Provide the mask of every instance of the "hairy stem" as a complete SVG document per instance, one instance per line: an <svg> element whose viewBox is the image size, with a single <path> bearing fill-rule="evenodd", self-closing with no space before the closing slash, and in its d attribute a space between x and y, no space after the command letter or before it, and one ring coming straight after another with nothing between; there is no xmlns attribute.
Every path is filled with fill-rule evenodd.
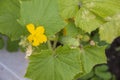
<svg viewBox="0 0 120 80"><path fill-rule="evenodd" d="M53 51L53 50L50 40L47 41L48 47L49 49Z"/></svg>
<svg viewBox="0 0 120 80"><path fill-rule="evenodd" d="M58 35L56 35L56 38L53 44L53 49L55 49L57 44L58 39Z"/></svg>

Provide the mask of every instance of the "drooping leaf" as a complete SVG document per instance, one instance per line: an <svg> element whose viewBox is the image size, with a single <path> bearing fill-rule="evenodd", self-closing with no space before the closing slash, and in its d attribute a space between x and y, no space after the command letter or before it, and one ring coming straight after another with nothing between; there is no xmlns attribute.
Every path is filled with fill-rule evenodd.
<svg viewBox="0 0 120 80"><path fill-rule="evenodd" d="M120 3L120 1L119 0L96 0L96 1L92 0L91 1L90 0L86 1L87 3L86 6L87 6L87 8L89 8L89 10L96 14L99 16L105 19L116 14L116 13L120 12L119 9L120 9L120 4L117 3ZM89 8L90 7L90 8Z"/></svg>
<svg viewBox="0 0 120 80"><path fill-rule="evenodd" d="M25 76L32 79L33 80L72 80L76 74L81 73L79 72L83 72L82 71L80 67L81 65L79 61L79 57L78 50L74 49L71 49L67 47L59 47L54 53L53 55L53 52L50 50L44 50L39 53L40 54L35 54L30 57L30 61L29 66L27 72Z"/></svg>
<svg viewBox="0 0 120 80"><path fill-rule="evenodd" d="M118 0L60 0L60 8L62 16L66 19L67 18L73 18L75 19L75 23L76 25L77 26L83 30L90 33L92 31L99 27L100 27L101 24L105 23L105 22L107 19L108 18L111 16L115 15L116 13L120 12L120 4L119 6L120 1Z"/></svg>
<svg viewBox="0 0 120 80"><path fill-rule="evenodd" d="M114 16L112 20L111 20L105 24L101 26L99 31L100 37L101 40L105 40L106 42L111 43L116 37L120 36L120 14L119 14L115 16Z"/></svg>
<svg viewBox="0 0 120 80"><path fill-rule="evenodd" d="M21 17L19 21L21 25L22 24L23 26L27 26L25 25L32 23L36 25L34 26L44 26L45 30L47 35L49 36L53 35L62 29L65 25L64 26L64 21L62 19L59 14L58 5L58 0L33 0L29 1L22 1L21 4Z"/></svg>
<svg viewBox="0 0 120 80"><path fill-rule="evenodd" d="M20 10L20 5L19 0L0 0L0 31L1 33L6 35L10 37L12 40L16 40L20 38L20 36L24 33L24 29L22 28L20 24L18 24L17 20L20 16L19 12Z"/></svg>
<svg viewBox="0 0 120 80"><path fill-rule="evenodd" d="M95 64L106 63L106 59L104 49L105 51L105 47L91 46L87 46L88 47L85 47L83 51L81 51L82 58L81 56L82 62L84 66L85 73L88 73L92 70L93 66L97 65Z"/></svg>
<svg viewBox="0 0 120 80"><path fill-rule="evenodd" d="M100 27L100 25L104 23L106 19L110 16L112 16L119 12L120 6L118 3L120 3L118 0L114 1L115 0L95 0L97 1L93 0L83 0L83 2L81 8L77 14L76 15L75 22L77 26L78 26L85 31L90 33L92 31L99 27Z"/></svg>
<svg viewBox="0 0 120 80"><path fill-rule="evenodd" d="M85 8L81 8L81 9L76 15L75 22L76 26L77 26L86 32L90 32L89 33L99 27L99 26L104 22L100 20L99 17L98 17L93 13Z"/></svg>

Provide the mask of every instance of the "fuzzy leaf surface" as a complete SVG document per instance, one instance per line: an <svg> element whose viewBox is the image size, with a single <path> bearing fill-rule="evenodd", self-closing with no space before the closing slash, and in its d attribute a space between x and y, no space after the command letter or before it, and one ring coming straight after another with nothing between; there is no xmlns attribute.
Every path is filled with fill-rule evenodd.
<svg viewBox="0 0 120 80"><path fill-rule="evenodd" d="M30 58L30 61L28 69L26 75L26 77L31 78L33 80L72 80L76 74L81 73L82 71L82 69L80 67L81 65L79 61L79 55L78 50L74 49L70 49L70 48L63 46L65 47L60 47L57 49L56 49L55 53L56 53L55 55L51 54L54 53L50 50L45 50L40 52L40 53L32 55Z"/></svg>
<svg viewBox="0 0 120 80"><path fill-rule="evenodd" d="M59 14L58 5L58 0L33 0L29 1L22 1L21 4L21 17L19 21L21 25L22 24L23 26L27 26L25 25L32 23L36 25L34 26L44 26L45 30L47 35L49 36L53 35L62 29L65 25L64 26L64 21L62 19Z"/></svg>
<svg viewBox="0 0 120 80"><path fill-rule="evenodd" d="M106 58L104 50L105 50L105 47L101 46L103 47L95 46L87 46L87 48L86 46L82 52L81 50L81 56L83 57L81 57L84 68L85 73L89 73L92 69L94 65L95 66L97 64L106 63Z"/></svg>

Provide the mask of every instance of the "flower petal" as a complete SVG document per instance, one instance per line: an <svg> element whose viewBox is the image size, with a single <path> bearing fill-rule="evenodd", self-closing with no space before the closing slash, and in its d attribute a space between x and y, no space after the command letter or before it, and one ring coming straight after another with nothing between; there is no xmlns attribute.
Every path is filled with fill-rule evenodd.
<svg viewBox="0 0 120 80"><path fill-rule="evenodd" d="M39 42L35 37L34 40L32 44L33 46L37 46L41 44Z"/></svg>
<svg viewBox="0 0 120 80"><path fill-rule="evenodd" d="M28 30L31 34L33 34L35 33L35 28L34 24L29 24L26 26Z"/></svg>
<svg viewBox="0 0 120 80"><path fill-rule="evenodd" d="M39 35L37 38L40 43L46 42L47 41L47 37L44 35Z"/></svg>
<svg viewBox="0 0 120 80"><path fill-rule="evenodd" d="M44 32L45 31L43 26L38 26L36 29L36 33L43 34Z"/></svg>
<svg viewBox="0 0 120 80"><path fill-rule="evenodd" d="M44 36L44 31L45 31L43 26L38 26L35 30L35 28L34 24L28 24L27 27L28 31L31 33L27 38L30 43L34 46L37 46L41 44L42 43L47 41L47 38L45 34Z"/></svg>
<svg viewBox="0 0 120 80"><path fill-rule="evenodd" d="M27 38L29 42L32 42L34 38L33 35L29 35Z"/></svg>

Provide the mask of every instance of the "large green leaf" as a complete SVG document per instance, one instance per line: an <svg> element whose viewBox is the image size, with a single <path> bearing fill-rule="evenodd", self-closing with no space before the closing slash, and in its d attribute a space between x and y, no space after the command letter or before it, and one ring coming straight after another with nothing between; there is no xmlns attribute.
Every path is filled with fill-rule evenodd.
<svg viewBox="0 0 120 80"><path fill-rule="evenodd" d="M59 0L60 7L59 5L60 9L60 11L63 18L67 19L68 18L73 18L76 14L79 9L79 5L78 7L79 3L80 0Z"/></svg>
<svg viewBox="0 0 120 80"><path fill-rule="evenodd" d="M62 17L66 18L64 19L69 18L74 18L75 20L75 22L76 26L80 27L83 30L90 33L92 31L99 27L100 27L101 23L102 25L108 17L112 16L117 13L120 12L120 3L119 5L120 1L118 0L60 0L60 9Z"/></svg>
<svg viewBox="0 0 120 80"><path fill-rule="evenodd" d="M100 27L99 33L100 35L100 39L105 41L109 43L111 43L116 37L120 36L120 14L119 14L115 16L114 16L112 20L109 21L111 22L108 22Z"/></svg>
<svg viewBox="0 0 120 80"><path fill-rule="evenodd" d="M104 19L117 13L120 12L119 10L120 8L120 4L117 3L120 3L120 1L118 0L98 0L94 1L96 0L93 0L89 1L91 0L86 0L86 4L85 5L88 9L89 7L89 10L101 17L104 18Z"/></svg>
<svg viewBox="0 0 120 80"><path fill-rule="evenodd" d="M14 40L17 39L19 39L21 35L22 35L24 31L21 26L21 25L18 24L17 19L21 16L19 14L20 6L19 8L20 4L18 0L0 0L0 33L4 34L8 36Z"/></svg>
<svg viewBox="0 0 120 80"><path fill-rule="evenodd" d="M72 80L76 74L81 73L82 73L81 65L79 61L80 56L78 52L80 51L76 49L71 49L67 47L60 47L54 52L53 52L50 50L45 50L40 52L40 53L32 55L30 58L30 61L29 66L27 72L25 76L32 79L33 80Z"/></svg>
<svg viewBox="0 0 120 80"><path fill-rule="evenodd" d="M81 57L84 68L85 73L88 73L92 70L93 66L97 65L95 64L106 63L105 51L104 53L105 49L105 47L92 46L88 46L84 48L85 49L81 51Z"/></svg>
<svg viewBox="0 0 120 80"><path fill-rule="evenodd" d="M98 16L97 16L92 12L85 8L81 8L81 10L76 14L75 23L76 25L86 32L90 32L89 33L99 27L99 26L104 22L100 20Z"/></svg>
<svg viewBox="0 0 120 80"><path fill-rule="evenodd" d="M100 25L104 23L104 22L108 17L112 16L117 13L119 12L120 6L118 3L120 3L118 0L83 0L81 8L76 15L75 22L77 26L78 26L85 31L90 33L92 31L99 27L100 27Z"/></svg>
<svg viewBox="0 0 120 80"><path fill-rule="evenodd" d="M30 1L22 1L21 4L21 17L19 21L21 25L22 24L24 26L25 26L30 23L32 23L36 25L37 26L44 26L45 30L46 30L46 34L49 36L54 34L62 29L65 25L64 26L64 21L62 19L59 14L58 5L58 0L32 0Z"/></svg>

